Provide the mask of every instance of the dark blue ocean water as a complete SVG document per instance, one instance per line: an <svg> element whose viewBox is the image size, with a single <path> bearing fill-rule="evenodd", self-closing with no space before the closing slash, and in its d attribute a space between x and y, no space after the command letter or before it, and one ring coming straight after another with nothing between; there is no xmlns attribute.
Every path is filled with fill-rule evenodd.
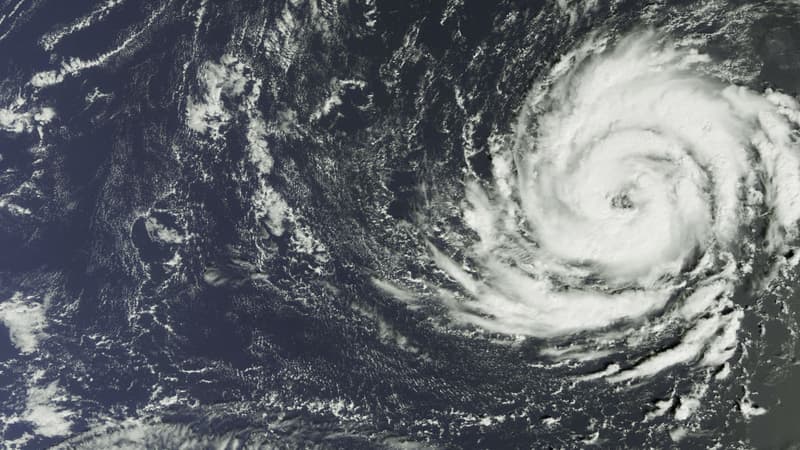
<svg viewBox="0 0 800 450"><path fill-rule="evenodd" d="M444 212L462 202L465 166L484 179L491 179L490 136L510 127L529 88L563 52L595 28L627 30L670 21L670 16L646 18L647 1L599 2L573 22L555 4L542 2L242 1L120 1L101 14L105 1L6 0L0 3L0 59L0 109L24 98L19 113L47 106L57 113L52 121L21 133L0 129L0 196L32 212L21 216L0 208L0 303L11 305L42 305L45 323L31 326L38 342L31 352L20 351L12 335L18 315L0 325L0 439L23 448L102 448L139 426L156 441L134 441L134 446L170 448L182 442L199 449L223 441L272 446L338 448L544 448L672 446L670 415L643 424L644 414L699 376L681 367L628 389L571 381L574 365L541 365L543 342L528 338L517 345L498 345L504 338L440 325L444 307L431 301L412 309L377 287L374 280L407 281L429 288L443 277L425 256L426 239L415 225L421 216L438 226L453 225ZM781 378L784 406L748 425L735 412L742 388L737 382L715 388L698 421L698 429L681 446L732 445L751 436L759 445L770 446L792 441L790 383ZM767 55L757 82L797 94L798 19L787 6L773 34L762 21L750 25L753 47ZM243 93L223 92L219 104L230 114L216 139L187 127L187 107L205 98L208 63L219 64L227 54L245 65ZM268 173L260 172L250 159L248 130L256 110L266 124L263 140L274 164ZM281 216L281 234L258 211L255 199L264 199L266 185L293 211ZM42 47L42 37L88 18L90 24L67 35L51 51ZM46 88L31 85L32 75L45 70L63 71L64 80ZM59 416L65 428L50 432L37 420L36 405ZM662 12L692 10L692 2L667 2ZM75 58L103 63L69 73ZM31 392L54 385L46 401L32 400ZM602 369L610 360L602 359L579 368L582 373ZM261 91L252 105L245 102L257 82ZM473 120L467 143L461 132Z"/></svg>

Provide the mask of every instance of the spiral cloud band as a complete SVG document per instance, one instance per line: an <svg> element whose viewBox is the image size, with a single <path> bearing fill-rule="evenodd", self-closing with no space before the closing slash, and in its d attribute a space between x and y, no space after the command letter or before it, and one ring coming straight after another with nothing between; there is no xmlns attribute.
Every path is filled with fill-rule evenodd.
<svg viewBox="0 0 800 450"><path fill-rule="evenodd" d="M462 286L462 295L449 297L448 304L454 319L492 332L556 340L568 336L584 336L587 349L598 354L616 346L636 347L677 333L680 343L653 353L629 367L610 366L603 375L613 382L645 377L673 365L694 362L708 367L724 364L737 350L737 334L744 312L732 298L752 270L752 262L758 255L781 256L795 238L800 214L800 148L797 129L800 108L791 97L768 90L764 95L726 82L715 73L712 59L686 44L677 44L653 33L639 33L613 43L610 38L593 37L560 60L543 81L534 86L523 106L511 144L493 150L493 185L468 182L464 219L479 237L467 251L464 267L434 248L435 262Z"/></svg>

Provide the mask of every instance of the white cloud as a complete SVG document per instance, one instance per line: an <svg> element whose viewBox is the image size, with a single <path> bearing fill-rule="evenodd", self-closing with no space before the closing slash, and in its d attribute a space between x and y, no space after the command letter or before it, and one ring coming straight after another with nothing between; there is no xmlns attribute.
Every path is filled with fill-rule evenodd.
<svg viewBox="0 0 800 450"><path fill-rule="evenodd" d="M68 26L46 34L40 39L40 43L45 50L52 51L57 44L66 37L91 26L103 19L118 6L122 4L125 0L108 0L88 14L78 19Z"/></svg>
<svg viewBox="0 0 800 450"><path fill-rule="evenodd" d="M69 434L72 423L70 419L72 415L70 411L63 409L56 404L53 400L60 395L59 388L55 381L43 387L35 386L29 387L26 403L26 409L23 414L23 418L34 425L34 429L37 434L49 437L61 436Z"/></svg>
<svg viewBox="0 0 800 450"><path fill-rule="evenodd" d="M14 134L29 133L37 128L50 122L55 116L55 109L48 107L27 107L24 98L18 97L14 103L8 106L0 108L0 130Z"/></svg>
<svg viewBox="0 0 800 450"><path fill-rule="evenodd" d="M145 226L148 234L152 239L171 244L180 244L184 242L185 237L178 231L163 224L153 217L148 217L145 222Z"/></svg>
<svg viewBox="0 0 800 450"><path fill-rule="evenodd" d="M40 340L46 336L44 329L46 325L45 309L43 305L30 298L24 298L21 293L16 293L12 298L4 302L0 303L0 321L8 328L12 342L19 350L22 354L28 354L36 351Z"/></svg>

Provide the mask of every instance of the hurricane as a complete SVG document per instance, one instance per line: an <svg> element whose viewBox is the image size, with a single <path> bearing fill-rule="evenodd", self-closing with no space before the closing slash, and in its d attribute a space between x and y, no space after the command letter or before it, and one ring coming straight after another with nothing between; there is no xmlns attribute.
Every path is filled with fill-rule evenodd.
<svg viewBox="0 0 800 450"><path fill-rule="evenodd" d="M771 91L761 93L714 78L711 58L689 45L672 42L650 30L622 37L616 43L597 35L561 57L547 77L529 92L507 145L496 148L493 157L493 183L467 182L463 215L466 226L474 232L477 241L464 251L473 269L465 269L436 249L433 258L461 286L462 300L449 299L455 319L497 333L555 339L579 335L584 342L570 341L570 350L602 353L678 336L678 343L625 367L615 364L602 375L612 382L648 377L671 365L692 363L720 370L733 355L744 310L730 299L739 288L769 283L762 274L752 274L755 257L768 258L777 265L796 264L793 247L800 217L800 146L797 139L799 104L791 97Z"/></svg>
<svg viewBox="0 0 800 450"><path fill-rule="evenodd" d="M784 448L798 443L800 351L800 5L792 1L552 0L536 2L329 0L222 1L218 0L13 0L0 3L0 273L0 449L198 448L445 449L476 448Z"/></svg>

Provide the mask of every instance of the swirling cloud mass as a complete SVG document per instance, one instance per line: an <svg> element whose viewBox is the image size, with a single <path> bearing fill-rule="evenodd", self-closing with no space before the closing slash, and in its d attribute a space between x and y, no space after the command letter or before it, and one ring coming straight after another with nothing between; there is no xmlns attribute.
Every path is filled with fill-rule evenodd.
<svg viewBox="0 0 800 450"><path fill-rule="evenodd" d="M582 354L606 355L611 350L678 338L678 345L666 346L626 368L614 363L601 374L611 382L647 377L676 364L694 363L710 367L720 366L734 354L744 309L732 300L734 293L747 284L755 257L783 255L796 237L800 208L800 143L798 139L798 105L791 97L772 91L761 94L713 77L713 60L687 44L676 43L653 32L637 32L615 43L608 37L594 36L561 58L545 79L533 87L519 115L513 139L493 154L494 184L468 182L463 218L478 238L467 251L467 269L434 248L434 259L461 287L462 295L446 299L455 320L496 333L530 336L559 342L566 337L583 337Z"/></svg>

